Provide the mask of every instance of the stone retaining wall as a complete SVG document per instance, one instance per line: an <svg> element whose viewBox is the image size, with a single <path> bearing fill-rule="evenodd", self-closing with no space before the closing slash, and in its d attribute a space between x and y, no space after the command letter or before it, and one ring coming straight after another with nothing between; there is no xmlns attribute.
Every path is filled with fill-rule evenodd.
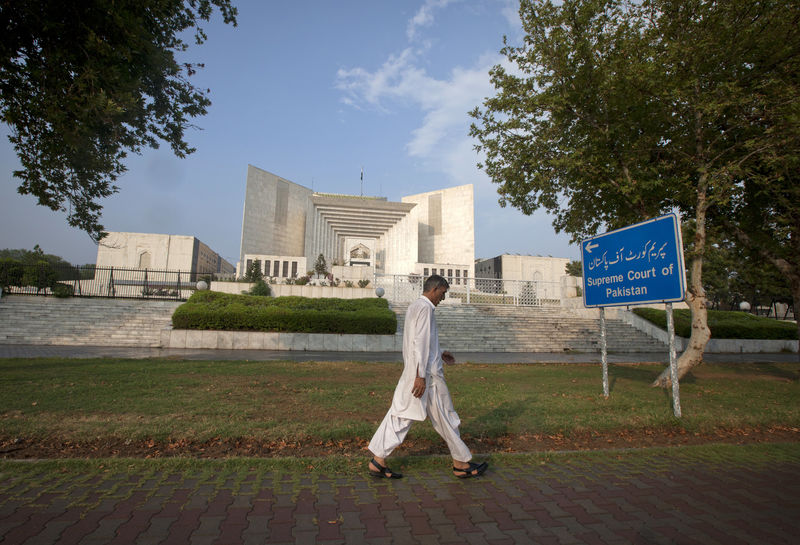
<svg viewBox="0 0 800 545"><path fill-rule="evenodd" d="M770 353L789 352L798 353L798 340L730 339L715 339L711 338L705 348L705 353ZM665 343L669 343L669 336L667 332L659 328L650 322L632 312L621 312L620 317L627 323L649 335ZM688 339L676 335L675 340L676 351L679 355L688 345Z"/></svg>
<svg viewBox="0 0 800 545"><path fill-rule="evenodd" d="M396 352L402 351L402 335L326 334L231 331L168 330L162 330L161 347L166 348L227 349L314 351Z"/></svg>

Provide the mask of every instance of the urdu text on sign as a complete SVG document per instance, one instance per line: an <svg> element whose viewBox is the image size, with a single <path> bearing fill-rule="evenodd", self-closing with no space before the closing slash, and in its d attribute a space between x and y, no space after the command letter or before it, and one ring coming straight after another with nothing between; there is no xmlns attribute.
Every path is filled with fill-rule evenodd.
<svg viewBox="0 0 800 545"><path fill-rule="evenodd" d="M685 294L685 275L680 225L675 213L660 217L613 231L585 240L581 243L584 286L583 294L585 307L596 307L682 301Z"/></svg>

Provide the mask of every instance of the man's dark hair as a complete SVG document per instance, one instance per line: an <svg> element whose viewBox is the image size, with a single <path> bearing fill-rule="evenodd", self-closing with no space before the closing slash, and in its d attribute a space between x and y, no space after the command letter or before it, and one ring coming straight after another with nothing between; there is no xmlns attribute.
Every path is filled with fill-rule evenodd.
<svg viewBox="0 0 800 545"><path fill-rule="evenodd" d="M448 281L443 277L439 275L433 274L424 281L423 288L423 294L443 286L449 288L450 287Z"/></svg>

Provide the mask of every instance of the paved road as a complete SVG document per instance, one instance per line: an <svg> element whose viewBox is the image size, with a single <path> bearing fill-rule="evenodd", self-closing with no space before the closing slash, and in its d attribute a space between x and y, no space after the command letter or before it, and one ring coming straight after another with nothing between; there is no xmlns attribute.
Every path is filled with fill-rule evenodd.
<svg viewBox="0 0 800 545"><path fill-rule="evenodd" d="M250 350L183 349L86 346L0 344L0 358L60 357L67 358L164 358L196 360L236 360L351 361L402 362L401 352L341 352ZM452 351L460 362L485 363L568 363L601 362L600 353L591 353L465 352ZM704 360L711 362L728 362L791 363L798 362L798 355L787 353L759 354L738 354L704 354ZM649 362L669 363L668 353L634 353L630 354L608 354L608 363L626 363Z"/></svg>

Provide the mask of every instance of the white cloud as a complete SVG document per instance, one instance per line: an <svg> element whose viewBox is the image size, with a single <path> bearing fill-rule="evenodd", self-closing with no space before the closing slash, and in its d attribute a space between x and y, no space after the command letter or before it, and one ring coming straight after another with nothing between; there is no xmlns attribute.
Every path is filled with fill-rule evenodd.
<svg viewBox="0 0 800 545"><path fill-rule="evenodd" d="M485 177L475 168L478 158L472 147L474 143L468 133L471 120L467 113L481 104L485 97L495 94L488 75L489 69L504 60L499 54L484 55L470 68L455 67L445 78L436 79L418 65L422 63L411 49L406 49L398 56L393 55L379 68L372 72L362 68L340 70L337 76L337 87L344 92L343 102L353 107L368 106L387 113L394 104L411 104L418 108L422 116L420 125L410 133L406 148L409 156L423 160L431 169L440 171L454 182L469 183Z"/></svg>
<svg viewBox="0 0 800 545"><path fill-rule="evenodd" d="M427 49L407 47L398 55L392 55L374 72L362 67L338 71L336 85L343 93L342 102L351 107L362 109L372 108L384 113L391 113L394 108L411 106L419 109L420 125L410 132L406 146L407 155L424 163L427 169L439 173L452 184L474 184L477 220L481 226L476 235L476 251L485 257L504 251L526 253L536 252L564 257L571 255L565 235L542 237L542 233L550 231L550 217L542 212L529 217L510 207L501 209L498 203L497 187L476 165L482 159L474 150L475 141L468 134L472 120L467 113L496 93L489 79L489 69L500 63L512 74L519 71L497 52L484 53L469 67L455 67L439 79L425 71ZM408 40L417 39L418 29L434 24L434 10L443 8L453 0L428 0L408 23ZM508 21L512 35L521 33L516 0L499 0L503 16ZM502 250L497 250L498 240L502 240Z"/></svg>
<svg viewBox="0 0 800 545"><path fill-rule="evenodd" d="M409 41L412 42L417 38L417 32L420 27L431 26L434 20L434 11L440 9L444 8L455 0L426 0L423 5L409 22L407 28L407 36Z"/></svg>

